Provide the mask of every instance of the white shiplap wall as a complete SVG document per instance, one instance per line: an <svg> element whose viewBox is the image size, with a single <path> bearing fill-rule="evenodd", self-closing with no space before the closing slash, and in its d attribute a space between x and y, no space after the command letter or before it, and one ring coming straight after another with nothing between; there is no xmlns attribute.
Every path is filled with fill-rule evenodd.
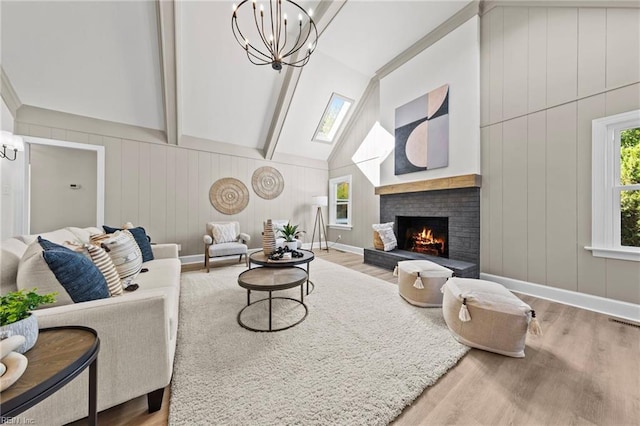
<svg viewBox="0 0 640 426"><path fill-rule="evenodd" d="M106 146L106 206L105 216L107 224L120 225L128 221L145 227L154 242L176 242L182 245L180 256L202 254L204 250L202 239L207 221L239 220L242 231L251 234L251 247L261 247L262 222L268 218L279 219L289 219L308 232L306 241L310 242L313 223L311 196L327 193L328 169L292 163L270 161L238 155L226 154L183 148L165 144L136 141L16 121L19 134ZM250 199L247 208L237 215L227 216L216 211L209 202L209 190L214 181L224 177L233 177L242 181L248 188ZM272 166L280 171L285 181L284 192L274 200L264 200L255 194L251 186L251 176L256 169L267 165Z"/></svg>
<svg viewBox="0 0 640 426"><path fill-rule="evenodd" d="M495 7L481 18L481 134L483 183L481 193L481 272L634 303L640 303L640 263L593 257L584 247L591 244L591 121L596 118L640 108L640 9L553 7Z"/></svg>

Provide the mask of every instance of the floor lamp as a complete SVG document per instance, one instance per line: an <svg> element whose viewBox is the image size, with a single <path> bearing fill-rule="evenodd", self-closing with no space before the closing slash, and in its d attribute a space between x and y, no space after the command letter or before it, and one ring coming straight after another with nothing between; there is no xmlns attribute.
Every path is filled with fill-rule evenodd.
<svg viewBox="0 0 640 426"><path fill-rule="evenodd" d="M325 244L327 252L329 251L325 225L321 208L328 205L328 196L313 196L312 199L312 205L318 206L317 207L316 217L314 223L314 228L312 236L311 251L313 251L313 245L315 237L316 232L316 228L318 228L319 246L322 251L322 236L324 233Z"/></svg>

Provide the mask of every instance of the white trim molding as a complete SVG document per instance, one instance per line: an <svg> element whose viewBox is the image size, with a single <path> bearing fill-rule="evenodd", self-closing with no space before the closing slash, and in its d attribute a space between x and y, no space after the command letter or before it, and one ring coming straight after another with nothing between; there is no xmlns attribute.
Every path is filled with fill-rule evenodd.
<svg viewBox="0 0 640 426"><path fill-rule="evenodd" d="M620 194L622 190L635 190L640 189L640 185L631 185L621 186L620 181L620 130L640 126L640 109L593 120L592 126L592 244L584 249L592 251L593 256L635 261L640 261L640 247L627 247L621 245L620 200Z"/></svg>
<svg viewBox="0 0 640 426"><path fill-rule="evenodd" d="M511 291L532 296L539 298L596 312L636 322L640 322L640 305L583 293L575 292L519 280L485 273L481 273L480 278L486 280L496 282L503 285Z"/></svg>
<svg viewBox="0 0 640 426"><path fill-rule="evenodd" d="M25 183L25 191L23 203L25 217L23 221L23 234L30 234L30 186L30 144L34 144L84 150L92 151L96 151L96 173L97 177L96 198L96 227L101 228L105 221L105 147L100 145L94 145L28 136L23 136L25 144L25 152L27 153L24 157Z"/></svg>

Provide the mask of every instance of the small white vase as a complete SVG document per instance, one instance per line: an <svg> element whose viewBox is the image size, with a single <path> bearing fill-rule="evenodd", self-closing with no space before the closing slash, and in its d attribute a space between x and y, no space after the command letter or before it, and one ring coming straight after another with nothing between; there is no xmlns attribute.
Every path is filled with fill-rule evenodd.
<svg viewBox="0 0 640 426"><path fill-rule="evenodd" d="M285 242L284 245L292 251L297 250L297 241L294 241L290 242Z"/></svg>
<svg viewBox="0 0 640 426"><path fill-rule="evenodd" d="M16 349L14 351L22 354L26 352L34 346L38 337L38 324L36 315L31 314L26 318L8 325L0 326L0 334L7 332L8 337L15 335L25 336L25 343Z"/></svg>

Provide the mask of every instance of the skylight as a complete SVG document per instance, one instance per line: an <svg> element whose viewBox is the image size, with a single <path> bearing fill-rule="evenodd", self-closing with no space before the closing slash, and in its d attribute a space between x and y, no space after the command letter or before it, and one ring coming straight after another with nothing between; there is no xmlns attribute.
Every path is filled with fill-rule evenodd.
<svg viewBox="0 0 640 426"><path fill-rule="evenodd" d="M316 130L313 139L315 141L328 143L332 143L349 109L353 103L353 100L347 98L337 94L333 93Z"/></svg>

